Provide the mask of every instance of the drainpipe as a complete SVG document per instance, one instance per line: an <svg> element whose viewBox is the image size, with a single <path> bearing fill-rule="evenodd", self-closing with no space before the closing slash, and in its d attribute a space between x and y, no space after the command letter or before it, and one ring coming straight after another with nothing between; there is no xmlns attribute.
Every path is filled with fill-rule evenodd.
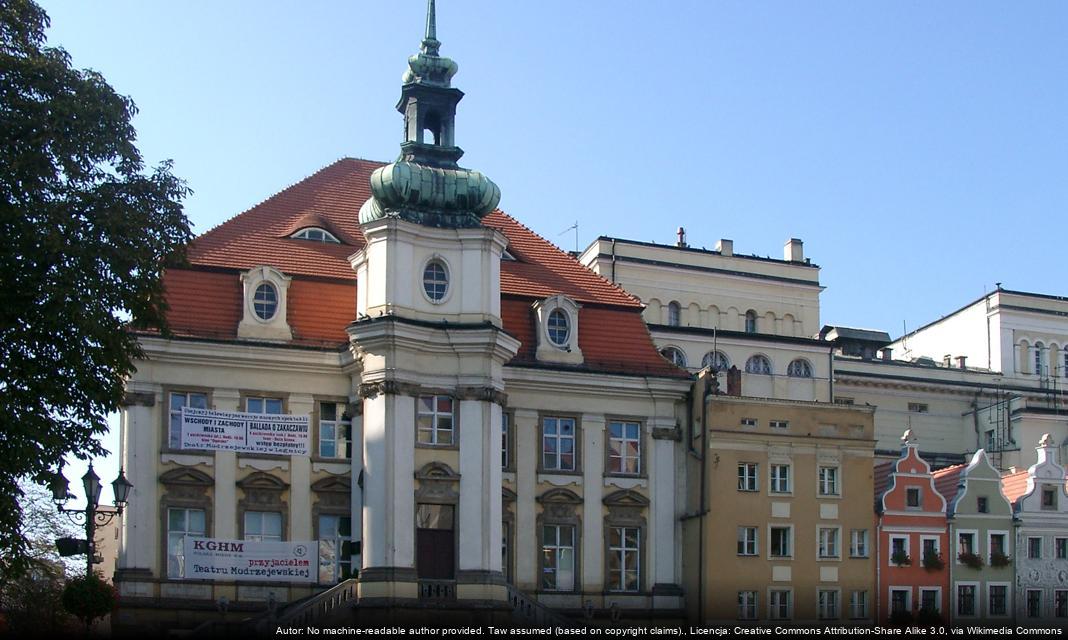
<svg viewBox="0 0 1068 640"><path fill-rule="evenodd" d="M875 615L873 615L873 622L880 625L882 612L881 605L882 586L881 581L881 570L882 566L881 557L882 545L881 541L882 521L882 515L880 514L877 521L876 537L875 541L876 547L876 590Z"/></svg>
<svg viewBox="0 0 1068 640"><path fill-rule="evenodd" d="M704 564L704 543L705 521L707 513L707 505L706 472L708 447L707 438L710 431L708 423L708 406L711 396L711 386L706 375L704 389L702 396L702 435L700 441L701 446L700 465L700 500L699 508L700 512L699 525L698 554L698 620L698 624L704 625L704 603L703 599L704 591L704 582L706 575Z"/></svg>
<svg viewBox="0 0 1068 640"><path fill-rule="evenodd" d="M834 351L832 347L828 352L829 370L829 402L834 402L834 377L835 373L834 366Z"/></svg>

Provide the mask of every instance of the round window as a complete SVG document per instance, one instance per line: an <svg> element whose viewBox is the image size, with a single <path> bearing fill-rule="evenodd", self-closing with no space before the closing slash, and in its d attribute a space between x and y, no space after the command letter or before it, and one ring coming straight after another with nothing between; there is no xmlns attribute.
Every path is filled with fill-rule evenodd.
<svg viewBox="0 0 1068 640"><path fill-rule="evenodd" d="M444 265L439 260L432 260L425 266L423 277L423 284L426 295L434 302L439 302L443 300L446 294L448 287L448 275Z"/></svg>
<svg viewBox="0 0 1068 640"><path fill-rule="evenodd" d="M278 303L278 296L275 288L272 284L264 282L260 284L256 289L253 300L253 305L256 316L260 319L265 321L273 318L277 311Z"/></svg>
<svg viewBox="0 0 1068 640"><path fill-rule="evenodd" d="M562 347L567 345L570 331L569 326L568 317L566 313L560 309L556 309L551 312L548 319L548 334L552 343L558 346Z"/></svg>

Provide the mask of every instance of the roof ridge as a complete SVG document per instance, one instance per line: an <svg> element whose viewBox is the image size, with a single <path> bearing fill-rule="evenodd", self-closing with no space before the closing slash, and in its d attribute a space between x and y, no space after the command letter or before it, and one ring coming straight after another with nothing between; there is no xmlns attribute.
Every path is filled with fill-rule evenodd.
<svg viewBox="0 0 1068 640"><path fill-rule="evenodd" d="M550 246L563 256L572 261L587 272L599 279L635 303L644 308L644 303L638 298L618 285L599 274L580 262L577 258L542 236L499 208L495 211L508 218L514 223L529 233Z"/></svg>
<svg viewBox="0 0 1068 640"><path fill-rule="evenodd" d="M945 475L952 471L960 469L966 466L971 463L958 463L932 472L932 476L936 477L941 475Z"/></svg>

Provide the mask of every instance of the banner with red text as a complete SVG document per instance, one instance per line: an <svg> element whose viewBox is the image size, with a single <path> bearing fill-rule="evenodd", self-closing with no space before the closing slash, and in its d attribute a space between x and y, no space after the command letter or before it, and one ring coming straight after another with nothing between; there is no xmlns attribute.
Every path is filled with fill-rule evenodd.
<svg viewBox="0 0 1068 640"><path fill-rule="evenodd" d="M239 581L316 582L318 578L318 541L261 541L216 539L189 536L184 539L184 579L197 579Z"/></svg>

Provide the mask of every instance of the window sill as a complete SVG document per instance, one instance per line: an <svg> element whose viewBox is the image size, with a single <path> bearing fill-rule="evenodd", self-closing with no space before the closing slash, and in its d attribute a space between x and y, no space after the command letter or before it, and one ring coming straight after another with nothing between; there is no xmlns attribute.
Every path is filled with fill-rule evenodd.
<svg viewBox="0 0 1068 640"><path fill-rule="evenodd" d="M459 445L455 443L445 444L424 443L417 441L414 446L418 449L447 450L459 450Z"/></svg>

